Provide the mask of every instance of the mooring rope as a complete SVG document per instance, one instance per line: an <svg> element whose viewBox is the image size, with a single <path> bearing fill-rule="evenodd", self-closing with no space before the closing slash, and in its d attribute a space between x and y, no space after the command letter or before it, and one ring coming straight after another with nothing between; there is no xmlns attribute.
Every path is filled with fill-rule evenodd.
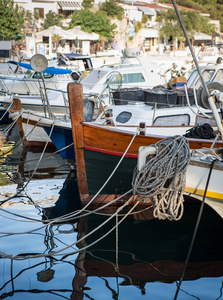
<svg viewBox="0 0 223 300"><path fill-rule="evenodd" d="M139 196L141 201L151 201L154 208L154 217L161 219L178 220L182 217L183 211L183 193L186 182L186 172L190 159L190 151L188 142L184 136L173 136L162 140L153 145L156 150L156 154L147 156L145 165L140 172L137 168L134 171L132 184L133 188L133 194Z"/></svg>
<svg viewBox="0 0 223 300"><path fill-rule="evenodd" d="M0 255L5 258L9 258L17 260L22 260L40 257L47 257L62 256L60 255L66 256L75 254L85 250L89 248L107 236L118 226L123 222L126 218L136 207L139 203L140 202L136 202L134 205L126 214L121 220L108 231L103 235L96 240L95 240L90 244L82 248L75 251L64 254L63 251L64 251L72 247L86 238L91 235L102 227L118 214L124 207L128 205L132 198L132 197L120 207L117 210L117 211L106 220L90 232L75 242L62 249L46 254L36 254L24 256L17 255L13 256L14 255L7 254L1 251L0 250ZM34 228L33 232L36 231Z"/></svg>
<svg viewBox="0 0 223 300"><path fill-rule="evenodd" d="M9 111L13 103L13 102L12 100L8 107L5 111L3 115L1 116L0 121L2 121L2 120Z"/></svg>
<svg viewBox="0 0 223 300"><path fill-rule="evenodd" d="M9 124L9 125L6 129L5 128L3 132L5 133L1 136L0 140L2 140L8 133L13 127L16 123L19 118L22 114L22 111L20 111L17 115L15 119L14 121L13 119L13 122Z"/></svg>

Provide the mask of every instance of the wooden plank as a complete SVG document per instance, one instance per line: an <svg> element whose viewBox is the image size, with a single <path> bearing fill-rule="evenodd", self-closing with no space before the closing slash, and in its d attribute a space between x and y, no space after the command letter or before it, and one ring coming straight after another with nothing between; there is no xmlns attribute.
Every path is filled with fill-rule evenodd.
<svg viewBox="0 0 223 300"><path fill-rule="evenodd" d="M25 137L22 125L22 117L20 116L17 120L17 126L18 130L21 140L24 140L25 142L26 138L25 140L24 135ZM19 113L22 109L22 107L21 102L19 98L13 98L14 110L12 111L16 112L14 111L19 111Z"/></svg>
<svg viewBox="0 0 223 300"><path fill-rule="evenodd" d="M79 83L73 82L68 84L68 94L70 109L70 114L72 127L72 131L74 144L75 157L77 174L79 193L82 201L88 194L88 190L84 158L84 142L82 126L81 122L83 122L83 86Z"/></svg>

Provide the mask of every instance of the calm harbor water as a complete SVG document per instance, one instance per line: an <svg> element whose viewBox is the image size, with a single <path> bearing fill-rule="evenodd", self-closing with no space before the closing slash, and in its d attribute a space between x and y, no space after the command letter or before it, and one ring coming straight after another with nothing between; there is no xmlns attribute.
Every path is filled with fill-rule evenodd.
<svg viewBox="0 0 223 300"><path fill-rule="evenodd" d="M122 221L116 230L116 222L122 220L123 215L107 220L114 211L110 209L102 210L95 213L83 211L80 218L76 211L81 209L76 183L74 166L65 164L60 155L52 152L45 153L40 163L41 152L33 149L27 150L20 145L16 131L3 144L10 142L7 155L1 156L0 179L0 202L0 299L42 299L46 300L65 299L117 299L122 300L155 299L174 299L178 283L183 273L184 264L188 251L200 208L200 202L185 201L183 218L177 222L161 221L153 218L152 209L144 209L136 214L132 214ZM198 231L185 274L177 299L223 299L223 240L222 236L223 228L222 218L209 206L205 205Z"/></svg>

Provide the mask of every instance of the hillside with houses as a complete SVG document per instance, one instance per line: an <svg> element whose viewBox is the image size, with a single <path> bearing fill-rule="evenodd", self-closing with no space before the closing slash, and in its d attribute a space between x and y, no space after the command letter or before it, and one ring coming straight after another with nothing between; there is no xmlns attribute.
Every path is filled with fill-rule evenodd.
<svg viewBox="0 0 223 300"><path fill-rule="evenodd" d="M160 32L161 27L163 26L159 19L160 15L172 8L172 4L166 3L161 3L156 0L134 1L125 0L121 2L116 2L123 10L124 13L121 19L114 16L110 18L111 24L115 24L115 29L112 38L105 38L98 34L98 39L82 39L77 36L68 38L67 39L54 34L50 36L41 34L46 16L51 13L62 16L60 23L61 28L66 29L70 28L73 12L80 11L84 8L84 0L72 0L68 1L62 0L46 0L42 1L22 0L14 0L14 4L24 8L32 16L38 15L38 18L32 18L26 21L21 33L22 39L14 42L23 44L30 57L37 52L44 54L49 57L55 55L59 43L62 48L67 42L70 47L75 47L75 52L83 54L93 54L110 50L118 52L126 48L137 48L139 52L150 54L174 51L181 51L179 54L185 51L185 44L180 43L180 39L162 36ZM192 42L194 46L202 47L207 44L220 44L222 40L221 25L219 20L212 20L210 15L199 10L179 5L180 11L197 11L203 16L207 18L209 23L213 26L214 30L211 34L207 34L201 31L193 33ZM105 1L95 0L91 5L89 10L94 13L98 12ZM77 27L81 30L81 25Z"/></svg>

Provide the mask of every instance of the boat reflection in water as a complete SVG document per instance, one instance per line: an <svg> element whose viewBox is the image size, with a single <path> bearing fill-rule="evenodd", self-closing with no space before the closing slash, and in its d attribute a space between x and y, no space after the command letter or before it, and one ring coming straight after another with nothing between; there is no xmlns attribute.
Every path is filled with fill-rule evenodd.
<svg viewBox="0 0 223 300"><path fill-rule="evenodd" d="M121 220L127 211L121 211L118 218L114 217L104 225L103 224L115 211L114 206L95 212L96 207L89 207L79 215L75 212L81 209L75 172L73 169L64 180L35 180L31 182L29 194L30 198L36 192L32 187L35 181L43 190L45 185L55 190L56 183L63 188L57 190L57 199L53 204L45 201L41 203L40 198L45 196L47 191L39 192L38 203L25 202L22 197L15 199L6 206L1 206L6 210L1 213L7 215L5 211L15 212L19 214L38 219L39 223L8 220L5 224L1 217L1 231L22 231L30 233L19 235L1 234L1 252L13 254L10 259L2 254L0 262L1 266L1 298L22 299L27 296L31 299L38 299L40 293L44 295L44 299L55 299L62 297L69 299L99 299L101 294L104 299L129 299L140 299L146 294L153 299L172 299L177 287L177 281L181 278L187 254L200 208L200 202L193 202L191 198L187 198L184 204L184 214L180 221L172 221L154 219L152 208L145 207L127 217L116 229L117 221ZM205 286L199 289L199 280L205 278L223 280L223 241L221 237L223 228L222 218L209 206L205 205L194 245L186 271L180 292L184 296L193 294L196 299L203 299L200 294L207 293L211 296L205 299L216 299L221 293L221 283L217 291ZM60 218L66 214L70 214L66 221ZM151 282L158 285L151 286ZM186 285L190 282L191 288Z"/></svg>
<svg viewBox="0 0 223 300"><path fill-rule="evenodd" d="M1 212L0 225L1 229L0 290L0 299L10 298L18 300L26 298L33 299L39 299L40 292L46 300L62 298L73 299L126 299L142 299L145 294L154 299L173 299L177 286L177 282L181 278L185 262L200 208L200 202L187 197L184 203L184 214L180 221L156 220L153 216L152 207L142 206L122 221L118 227L116 225L129 210L122 209L117 219L115 215L116 208L109 205L106 209L95 211L98 207L93 205L78 213L82 206L79 196L75 169L69 170L58 153L46 152L38 166L39 159L42 153L17 147L13 149L5 159L1 167L5 166L10 167L11 182L16 184L0 187L0 200L5 202L1 205ZM207 205L205 205L198 231L184 278L179 296L192 295L203 300L202 295L207 295L208 299L217 299L221 294L223 275L223 242L222 237L223 225L221 216ZM10 195L14 195L30 181L23 193L14 198L5 201ZM16 217L8 214L9 212L29 218L25 223L24 218ZM200 286L200 280L208 280L208 284ZM112 216L111 220L105 223ZM62 218L66 214L66 219ZM214 285L212 279L216 281Z"/></svg>

